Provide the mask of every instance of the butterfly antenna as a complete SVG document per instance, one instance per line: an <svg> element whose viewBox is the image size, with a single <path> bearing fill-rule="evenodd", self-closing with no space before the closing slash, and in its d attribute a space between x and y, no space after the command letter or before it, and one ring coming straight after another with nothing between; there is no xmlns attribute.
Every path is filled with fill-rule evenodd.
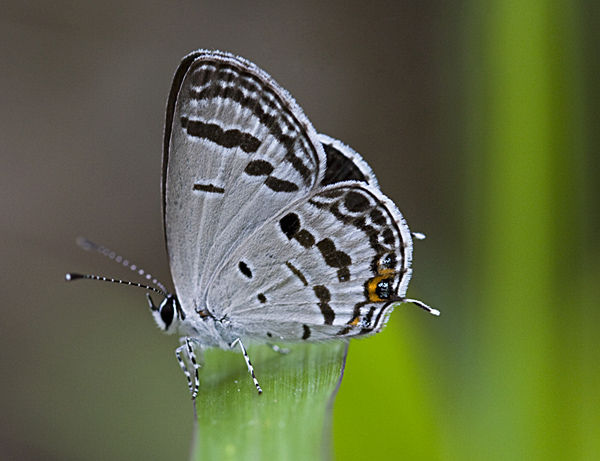
<svg viewBox="0 0 600 461"><path fill-rule="evenodd" d="M142 276L152 284L159 288L162 292L167 293L168 291L164 285L150 274L115 252L101 245L95 243L83 237L78 237L76 240L77 245L87 251L95 251L115 262L120 264L141 276Z"/></svg>
<svg viewBox="0 0 600 461"><path fill-rule="evenodd" d="M441 312L440 311L429 306L421 301L413 299L408 299L404 298L406 299L402 299L402 302L409 303L411 303L419 307L433 315L438 316L440 316Z"/></svg>
<svg viewBox="0 0 600 461"><path fill-rule="evenodd" d="M106 282L122 284L141 288L152 291L156 293L165 297L168 296L166 290L161 290L155 287L134 282L111 278L97 275L87 274L72 273L68 273L64 276L66 281L71 281L83 279L103 281Z"/></svg>

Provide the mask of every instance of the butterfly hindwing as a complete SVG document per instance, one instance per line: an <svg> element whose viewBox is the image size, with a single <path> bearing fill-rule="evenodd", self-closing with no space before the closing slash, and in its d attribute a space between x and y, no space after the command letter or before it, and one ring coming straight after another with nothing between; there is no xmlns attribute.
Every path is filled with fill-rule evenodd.
<svg viewBox="0 0 600 461"><path fill-rule="evenodd" d="M411 274L412 242L409 230L396 206L377 189L361 182L351 181L330 185L298 201L270 219L225 260L211 281L207 301L210 310L221 304L220 314L236 329L242 329L249 338L266 340L269 336L283 341L325 339L375 333L383 327L394 302L403 298Z"/></svg>
<svg viewBox="0 0 600 461"><path fill-rule="evenodd" d="M219 264L261 225L291 203L311 194L321 181L325 170L325 155L314 129L290 95L254 64L226 53L199 51L185 58L175 76L168 104L163 165L163 216L172 276L183 309L188 312L202 309L209 280Z"/></svg>

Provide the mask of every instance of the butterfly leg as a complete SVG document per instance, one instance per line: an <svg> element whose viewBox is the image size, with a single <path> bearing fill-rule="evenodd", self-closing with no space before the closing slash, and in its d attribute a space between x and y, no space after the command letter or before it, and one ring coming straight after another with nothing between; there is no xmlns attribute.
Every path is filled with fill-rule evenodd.
<svg viewBox="0 0 600 461"><path fill-rule="evenodd" d="M246 350L239 337L231 343L230 347L232 348L239 344L240 347L247 365L248 370L258 391L259 395L262 393L262 388L261 388L257 379L255 375L253 365L252 365Z"/></svg>
<svg viewBox="0 0 600 461"><path fill-rule="evenodd" d="M175 349L175 354L177 358L180 367L184 373L188 382L188 387L191 393L192 389L192 381L191 376L183 359L182 358L181 353L182 353L186 346L182 345Z"/></svg>
<svg viewBox="0 0 600 461"><path fill-rule="evenodd" d="M192 395L192 400L197 397L199 386L199 375L198 371L200 367L196 357L193 338L185 337L181 339L182 344L175 351L178 362L188 381L188 387ZM191 374L185 361L182 356L182 352L185 352L187 360L191 362L194 373L193 381Z"/></svg>
<svg viewBox="0 0 600 461"><path fill-rule="evenodd" d="M268 346L274 351L280 354L285 355L289 353L291 351L287 348L282 348L279 346L275 344L271 343L267 343Z"/></svg>

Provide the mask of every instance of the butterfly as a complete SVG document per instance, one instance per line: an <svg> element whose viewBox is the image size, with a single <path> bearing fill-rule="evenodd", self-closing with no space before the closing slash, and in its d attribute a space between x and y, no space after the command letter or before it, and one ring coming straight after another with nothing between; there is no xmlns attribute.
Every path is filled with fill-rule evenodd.
<svg viewBox="0 0 600 461"><path fill-rule="evenodd" d="M182 337L176 355L194 400L200 388L196 350L207 347L240 348L258 392L262 392L244 344L335 340L372 335L383 329L395 305L411 302L436 315L440 313L422 302L404 297L411 277L412 238L425 238L422 234L412 233L395 204L381 192L373 171L357 152L338 140L317 133L291 95L255 64L227 52L199 50L184 57L174 76L167 104L162 167L162 205L164 232L175 295L154 278L152 286L88 275L67 274L67 279L89 278L132 284L163 295L163 300L157 306L148 293L149 308L161 330ZM79 240L82 247L98 251L132 268L130 263L113 252L87 240ZM137 273L153 278L135 266Z"/></svg>

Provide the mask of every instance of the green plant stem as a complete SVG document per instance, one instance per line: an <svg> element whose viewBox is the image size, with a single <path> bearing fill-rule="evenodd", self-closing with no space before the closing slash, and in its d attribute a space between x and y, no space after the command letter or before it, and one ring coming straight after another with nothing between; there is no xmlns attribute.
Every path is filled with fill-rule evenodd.
<svg viewBox="0 0 600 461"><path fill-rule="evenodd" d="M262 459L285 460L328 459L331 452L331 420L332 404L342 376L348 344L344 342L331 342L320 344L296 344L289 346L289 354L278 354L266 346L249 347L248 351L264 393L259 396L247 371L243 356L237 351L208 350L205 354L205 364L201 371L201 387L197 402L198 423L192 449L191 460L239 460Z"/></svg>

